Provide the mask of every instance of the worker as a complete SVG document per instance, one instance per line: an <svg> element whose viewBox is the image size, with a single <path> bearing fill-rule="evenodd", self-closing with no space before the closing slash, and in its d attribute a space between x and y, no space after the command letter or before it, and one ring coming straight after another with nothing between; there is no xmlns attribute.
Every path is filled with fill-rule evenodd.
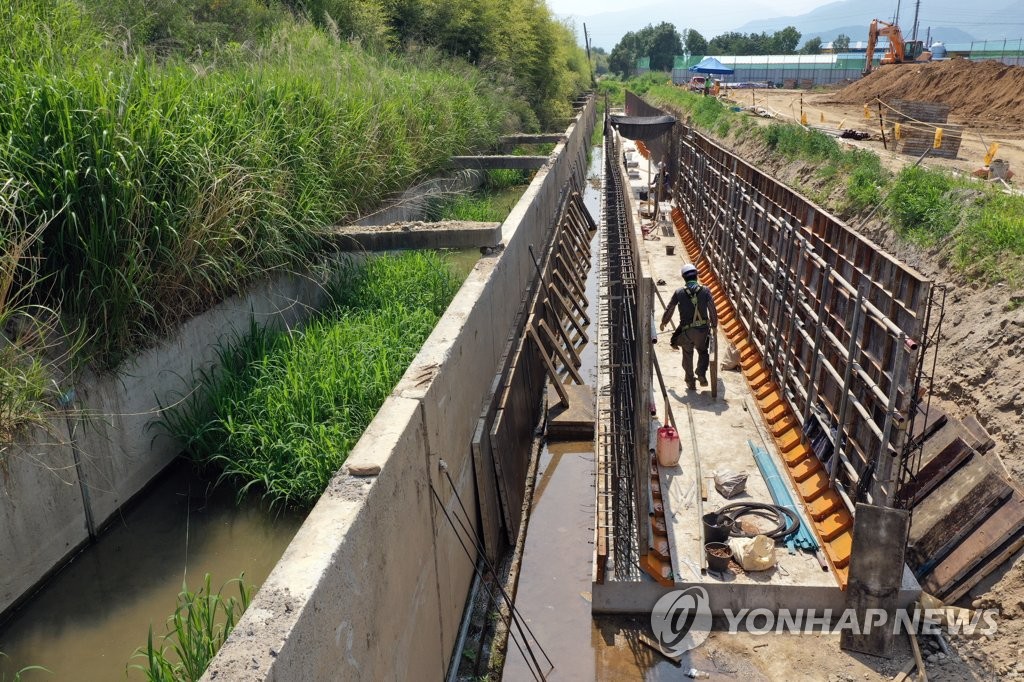
<svg viewBox="0 0 1024 682"><path fill-rule="evenodd" d="M711 81L710 77L705 78L704 85L704 91L703 93L705 97L710 95L711 89Z"/></svg>
<svg viewBox="0 0 1024 682"><path fill-rule="evenodd" d="M688 390L695 391L697 381L702 386L708 386L707 373L709 366L709 349L711 334L715 333L717 326L717 316L710 290L699 282L697 269L692 263L686 263L681 269L684 285L673 293L661 321L660 328L663 332L671 320L674 311L678 305L680 316L680 322L671 338L671 345L682 349L682 365ZM693 353L696 349L698 357L695 375L693 364Z"/></svg>

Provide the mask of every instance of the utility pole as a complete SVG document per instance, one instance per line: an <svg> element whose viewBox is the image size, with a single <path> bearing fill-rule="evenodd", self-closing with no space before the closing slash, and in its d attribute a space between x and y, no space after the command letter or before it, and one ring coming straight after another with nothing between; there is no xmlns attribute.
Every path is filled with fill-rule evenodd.
<svg viewBox="0 0 1024 682"><path fill-rule="evenodd" d="M918 23L921 0L916 0L914 17L911 40L916 40L918 33Z"/></svg>
<svg viewBox="0 0 1024 682"><path fill-rule="evenodd" d="M897 5L895 15L892 23L898 26L900 11L901 1L897 0Z"/></svg>
<svg viewBox="0 0 1024 682"><path fill-rule="evenodd" d="M594 68L593 64L591 60L591 56L590 43L586 25L587 24L583 23L583 27L585 36L585 41L586 51L588 59L588 65L590 68L590 72L592 85L596 83L594 72Z"/></svg>

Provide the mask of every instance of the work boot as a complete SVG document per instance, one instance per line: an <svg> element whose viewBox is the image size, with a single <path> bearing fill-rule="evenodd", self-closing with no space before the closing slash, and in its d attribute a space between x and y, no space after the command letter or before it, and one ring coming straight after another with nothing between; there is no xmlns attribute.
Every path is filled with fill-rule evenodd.
<svg viewBox="0 0 1024 682"><path fill-rule="evenodd" d="M703 387L709 386L708 385L708 381L705 375L699 375L697 378L698 383Z"/></svg>
<svg viewBox="0 0 1024 682"><path fill-rule="evenodd" d="M691 381L687 381L686 386L688 391L696 391L697 389L695 382Z"/></svg>

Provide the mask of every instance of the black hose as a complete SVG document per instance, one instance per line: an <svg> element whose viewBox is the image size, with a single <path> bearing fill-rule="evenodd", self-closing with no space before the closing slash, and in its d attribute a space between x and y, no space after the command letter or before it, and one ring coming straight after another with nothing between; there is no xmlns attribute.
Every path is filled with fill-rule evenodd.
<svg viewBox="0 0 1024 682"><path fill-rule="evenodd" d="M753 502L744 502L724 506L716 512L721 516L726 516L732 519L733 523L730 535L734 537L749 538L759 535L764 535L776 540L780 540L796 532L800 526L800 518L791 510L779 505ZM768 532L754 533L744 533L737 522L738 518L747 515L753 515L777 522L774 529Z"/></svg>

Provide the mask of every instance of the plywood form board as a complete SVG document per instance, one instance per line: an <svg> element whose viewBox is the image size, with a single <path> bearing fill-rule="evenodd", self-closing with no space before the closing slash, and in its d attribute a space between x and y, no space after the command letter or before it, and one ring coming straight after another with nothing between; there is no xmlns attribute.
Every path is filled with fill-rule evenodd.
<svg viewBox="0 0 1024 682"><path fill-rule="evenodd" d="M909 501L911 507L923 500L926 496L969 459L976 452L958 436L952 439L941 451L929 451L929 457L922 456L921 465L915 479L902 488L899 493L899 499Z"/></svg>
<svg viewBox="0 0 1024 682"><path fill-rule="evenodd" d="M1019 489L1014 488L1012 495L1000 506L972 533L954 548L952 552L922 581L922 587L931 593L940 596L972 574L978 574L977 569L1005 543L1024 531L1024 497ZM978 576L979 580L985 576Z"/></svg>

